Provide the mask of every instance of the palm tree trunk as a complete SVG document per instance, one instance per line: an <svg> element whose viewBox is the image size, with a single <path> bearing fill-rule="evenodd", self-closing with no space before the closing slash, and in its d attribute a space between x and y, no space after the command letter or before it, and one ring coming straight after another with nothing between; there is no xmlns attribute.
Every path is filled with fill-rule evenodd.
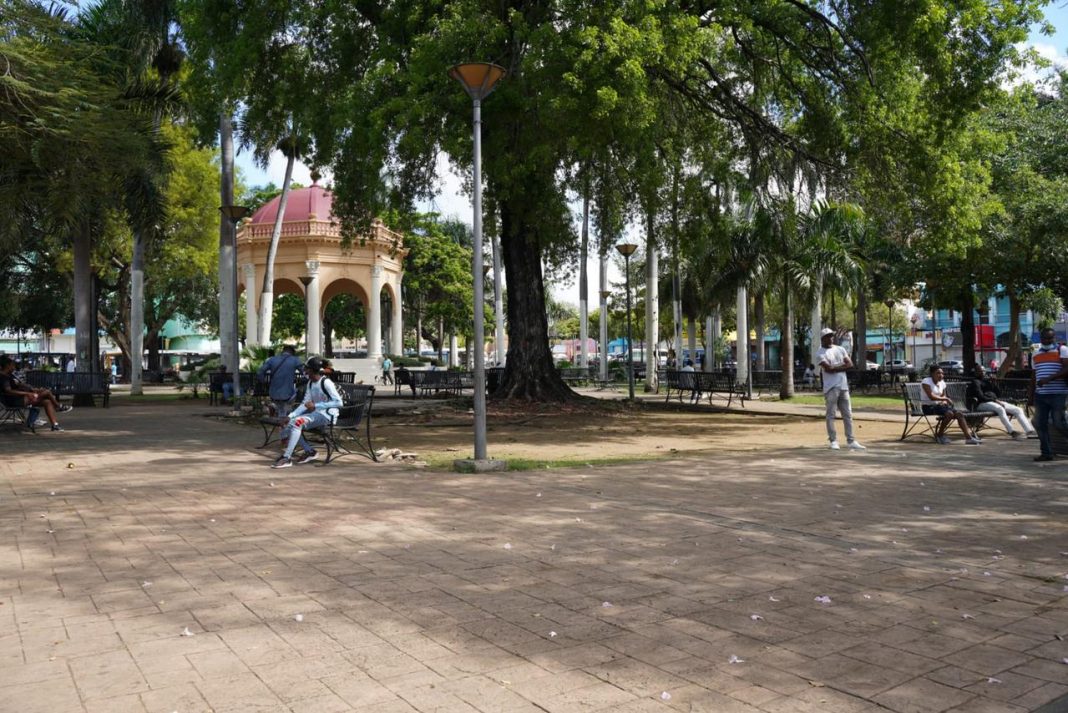
<svg viewBox="0 0 1068 713"><path fill-rule="evenodd" d="M141 229L133 230L130 284L130 319L129 323L130 365L129 377L131 386L130 391L131 395L143 395L142 370L142 356L144 348L144 235Z"/></svg>
<svg viewBox="0 0 1068 713"><path fill-rule="evenodd" d="M265 266L260 301L257 342L262 345L269 345L271 341L271 333L273 309L273 298L274 264L281 233L289 192L295 160L295 152L290 152L288 156L278 208L274 223ZM245 299L255 299L250 293Z"/></svg>
<svg viewBox="0 0 1068 713"><path fill-rule="evenodd" d="M756 344L756 356L755 369L759 371L763 371L767 368L766 361L765 332L766 326L765 303L765 294L763 290L755 291L754 298L753 313Z"/></svg>
<svg viewBox="0 0 1068 713"><path fill-rule="evenodd" d="M655 213L651 209L647 212L646 261L646 314L645 335L646 347L645 352L646 374L644 390L646 393L656 391L658 387L657 370L659 365L657 348L659 331L659 312L658 287L659 267L654 225Z"/></svg>
<svg viewBox="0 0 1068 713"><path fill-rule="evenodd" d="M230 238L231 224L224 217L220 222L219 255L219 332L222 360L232 374L239 370L235 348L236 340L235 306L233 300L236 294L236 287L233 283L232 264L236 258ZM220 169L220 204L224 206L233 205L233 161L234 155L232 122L230 116L224 113L220 115L220 123L219 127L221 160Z"/></svg>
<svg viewBox="0 0 1068 713"><path fill-rule="evenodd" d="M862 281L857 287L856 299L857 298L855 321L854 350L853 360L855 368L863 370L867 368L867 347L866 338L867 326L866 317L867 303L866 286Z"/></svg>
<svg viewBox="0 0 1068 713"><path fill-rule="evenodd" d="M587 191L583 198L583 221L582 226L579 264L580 268L579 283L579 337L580 341L579 362L578 367L586 368L588 364L588 286L587 266L589 229L589 215L590 203Z"/></svg>
<svg viewBox="0 0 1068 713"><path fill-rule="evenodd" d="M783 278L783 322L781 332L781 375L780 398L785 399L793 398L794 393L793 373L794 361L794 339L793 330L794 320L792 296L788 279Z"/></svg>
<svg viewBox="0 0 1068 713"><path fill-rule="evenodd" d="M822 279L817 278L817 283L813 290L814 302L811 313L809 326L810 344L808 363L814 365L818 363L818 359L817 354L820 347L820 332L822 328L822 296L823 288Z"/></svg>

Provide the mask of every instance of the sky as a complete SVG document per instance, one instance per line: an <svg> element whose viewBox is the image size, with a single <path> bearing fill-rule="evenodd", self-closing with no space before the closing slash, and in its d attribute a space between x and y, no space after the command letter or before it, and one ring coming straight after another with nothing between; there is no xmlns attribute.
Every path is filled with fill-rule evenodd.
<svg viewBox="0 0 1068 713"><path fill-rule="evenodd" d="M438 161L439 191L435 198L418 206L419 210L437 212L446 217L458 217L470 223L472 210L470 195L463 193L461 180L451 168L447 156L441 154ZM1068 0L1058 0L1045 8L1046 19L1054 28L1054 35L1042 35L1038 26L1033 27L1028 43L1043 57L1061 67L1068 67ZM249 150L237 154L236 162L242 171L247 186L263 185L272 182L280 186L284 175L285 158L276 151L268 167L264 169L254 165ZM571 281L554 281L550 288L557 300L577 306L579 302L577 279L578 270ZM595 255L588 263L587 267L590 283L589 299L592 310L598 303L598 263ZM294 170L294 180L307 186L311 183L309 167L298 163ZM609 280L614 283L622 282L622 271L610 263ZM582 217L581 203L571 204L577 233ZM492 121L491 109L487 107L484 121ZM321 182L329 185L330 177L327 173ZM1035 77L1036 73L1028 73L1029 78Z"/></svg>

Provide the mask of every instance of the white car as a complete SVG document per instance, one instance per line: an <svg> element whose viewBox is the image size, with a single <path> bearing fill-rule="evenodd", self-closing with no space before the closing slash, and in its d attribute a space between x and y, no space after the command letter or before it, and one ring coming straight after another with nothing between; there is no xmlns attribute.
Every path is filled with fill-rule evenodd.
<svg viewBox="0 0 1068 713"><path fill-rule="evenodd" d="M909 371L913 370L913 365L905 360L898 359L894 359L889 362L888 370L895 371Z"/></svg>
<svg viewBox="0 0 1068 713"><path fill-rule="evenodd" d="M866 369L869 371L877 371L880 369L880 365L878 363L870 361L866 361Z"/></svg>
<svg viewBox="0 0 1068 713"><path fill-rule="evenodd" d="M945 375L957 375L955 376L963 375L964 371L964 365L962 361L958 360L944 360L938 362L938 366L941 367Z"/></svg>

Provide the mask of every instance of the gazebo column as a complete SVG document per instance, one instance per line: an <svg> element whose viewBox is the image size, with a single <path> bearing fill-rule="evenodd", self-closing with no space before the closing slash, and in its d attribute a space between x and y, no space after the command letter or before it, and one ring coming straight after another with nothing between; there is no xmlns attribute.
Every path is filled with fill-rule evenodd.
<svg viewBox="0 0 1068 713"><path fill-rule="evenodd" d="M381 297L383 268L379 265L373 265L371 269L371 286L368 309L367 326L368 358L376 360L380 359L382 355L381 342Z"/></svg>
<svg viewBox="0 0 1068 713"><path fill-rule="evenodd" d="M306 265L310 280L307 286L305 296L306 301L308 341L307 350L309 354L321 354L322 337L320 297L319 262L315 260L307 260Z"/></svg>
<svg viewBox="0 0 1068 713"><path fill-rule="evenodd" d="M391 325L391 330L390 349L396 355L403 356L403 336L402 313L400 278L398 278L395 286L394 295L392 302L393 311Z"/></svg>
<svg viewBox="0 0 1068 713"><path fill-rule="evenodd" d="M246 344L250 346L257 344L258 332L258 315L257 311L258 293L256 286L256 272L254 263L245 263L243 267L246 302Z"/></svg>

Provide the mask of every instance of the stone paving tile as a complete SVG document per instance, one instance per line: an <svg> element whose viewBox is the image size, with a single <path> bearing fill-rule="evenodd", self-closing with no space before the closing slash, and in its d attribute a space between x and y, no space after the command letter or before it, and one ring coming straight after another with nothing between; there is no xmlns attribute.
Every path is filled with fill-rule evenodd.
<svg viewBox="0 0 1068 713"><path fill-rule="evenodd" d="M847 713L954 710L971 713L1031 711L1068 693L1060 634L1068 633L1068 605L1056 579L1062 575L1066 481L1051 469L1032 472L1021 443L950 461L917 444L877 443L862 457L830 461L815 447L719 453L714 458L491 476L456 476L414 471L355 460L278 475L234 443L255 435L250 430L198 417L203 405L177 403L75 411L65 441L14 441L0 471L0 569L15 576L0 578L0 711L363 711L612 711L708 710L717 713ZM138 447L113 435L137 428Z"/></svg>

